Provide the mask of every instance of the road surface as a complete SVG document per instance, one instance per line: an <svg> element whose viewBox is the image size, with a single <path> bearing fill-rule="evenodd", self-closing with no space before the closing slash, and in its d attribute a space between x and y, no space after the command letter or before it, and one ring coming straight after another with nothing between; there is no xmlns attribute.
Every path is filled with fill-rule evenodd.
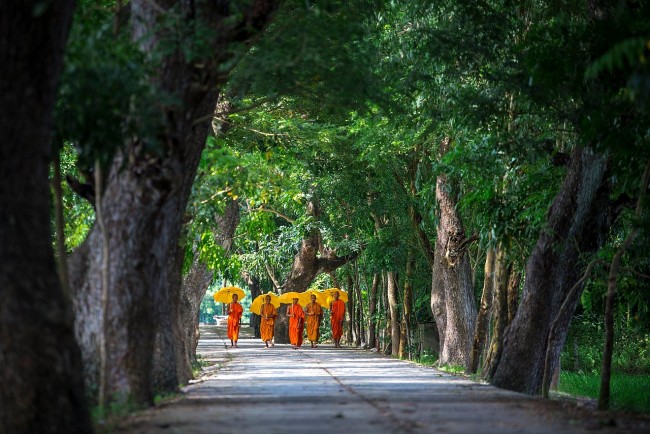
<svg viewBox="0 0 650 434"><path fill-rule="evenodd" d="M278 434L300 433L311 434L342 433L416 434L424 433L579 433L650 432L650 424L627 426L619 421L611 424L611 417L604 415L589 415L568 405L553 401L549 402L449 375L431 368L352 348L334 349L332 345L294 350L285 344L265 349L259 339L242 337L239 349L225 348L224 327L204 327L198 351L204 359L215 364L206 369L200 381L185 388L183 397L137 414L122 422L115 432L124 433L197 433Z"/></svg>

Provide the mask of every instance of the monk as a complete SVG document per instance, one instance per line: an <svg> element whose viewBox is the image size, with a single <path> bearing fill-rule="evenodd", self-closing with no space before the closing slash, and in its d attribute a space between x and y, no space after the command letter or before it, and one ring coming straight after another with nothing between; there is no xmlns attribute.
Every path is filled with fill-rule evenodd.
<svg viewBox="0 0 650 434"><path fill-rule="evenodd" d="M335 344L335 348L341 348L340 342L343 332L343 322L345 315L345 303L339 299L339 294L336 290L333 294L334 300L330 303L331 319L332 337Z"/></svg>
<svg viewBox="0 0 650 434"><path fill-rule="evenodd" d="M228 320L228 337L231 342L231 347L238 347L237 342L241 324L241 319L243 312L243 308L238 302L238 295L233 293L232 298L232 302L228 304L227 308Z"/></svg>
<svg viewBox="0 0 650 434"><path fill-rule="evenodd" d="M287 315L289 318L289 337L293 349L298 349L302 345L303 339L305 314L302 308L298 303L298 298L292 298L292 304L287 311Z"/></svg>
<svg viewBox="0 0 650 434"><path fill-rule="evenodd" d="M275 346L272 341L274 336L274 327L275 319L277 316L276 309L271 303L271 296L267 295L264 300L264 302L261 307L260 312L261 319L260 328L261 339L265 342L267 348Z"/></svg>
<svg viewBox="0 0 650 434"><path fill-rule="evenodd" d="M307 330L307 336L311 343L311 348L316 348L319 346L317 345L319 338L319 329L320 323L323 313L321 306L316 302L316 295L312 294L310 297L311 302L306 306L305 310Z"/></svg>

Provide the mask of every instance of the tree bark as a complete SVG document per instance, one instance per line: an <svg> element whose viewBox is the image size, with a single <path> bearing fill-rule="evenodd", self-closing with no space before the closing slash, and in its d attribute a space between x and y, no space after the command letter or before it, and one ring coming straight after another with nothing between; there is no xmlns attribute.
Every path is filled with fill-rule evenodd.
<svg viewBox="0 0 650 434"><path fill-rule="evenodd" d="M108 394L120 401L131 399L137 403L152 403L153 393L176 390L179 378L177 360L184 358L177 341L183 336L177 321L180 313L182 255L178 252L184 212L221 86L228 76L222 65L235 63L228 45L250 41L268 22L279 2L271 0L255 0L234 17L227 5L183 3L178 8L175 1L134 0L130 3L133 39L140 41L144 51L151 53L156 49L163 32L158 23L162 15L167 15L172 6L183 25L193 26L197 22L218 30L211 43L214 56L201 62L187 62L179 50L164 57L154 81L161 90L176 97L180 104L164 108L165 130L158 135L165 149L164 156L147 154L142 139L136 138L117 155L109 174L102 202L110 246L110 284L108 294L111 310L107 318L88 317L98 296L97 263L102 244L95 227L70 263L71 275L75 273L77 318L76 327L91 383L95 385L96 338L102 324L108 332Z"/></svg>
<svg viewBox="0 0 650 434"><path fill-rule="evenodd" d="M399 291L395 273L390 270L387 274L387 296L388 308L390 316L390 325L391 347L391 355L395 356L399 356L400 336L399 312L398 291Z"/></svg>
<svg viewBox="0 0 650 434"><path fill-rule="evenodd" d="M520 271L513 271L510 275L508 285L507 294L508 316L508 325L512 323L517 311L519 298L519 288L521 281L522 276Z"/></svg>
<svg viewBox="0 0 650 434"><path fill-rule="evenodd" d="M495 250L492 246L488 246L486 256L484 271L484 282L480 305L480 308L475 326L473 342L468 373L476 373L478 369L480 356L483 350L487 334L490 316L492 309L494 282L495 256L496 258Z"/></svg>
<svg viewBox="0 0 650 434"><path fill-rule="evenodd" d="M550 327L568 293L583 271L580 261L581 256L597 251L604 241L610 222L609 186L606 180L606 160L602 155L594 153L590 148L576 147L572 153L565 179L548 212L546 229L542 231L528 261L522 297L516 316L505 334L503 353L492 381L496 386L530 394L537 394L541 390L547 339ZM552 349L551 372L558 366L560 352L564 343L572 315L568 314L558 326L557 345ZM569 313L573 314L581 291L576 291L574 297L569 302Z"/></svg>
<svg viewBox="0 0 650 434"><path fill-rule="evenodd" d="M50 197L48 170L51 159L52 121L57 88L63 64L63 53L73 13L74 1L61 1L56 4L26 1L0 2L0 168L3 178L0 186L0 325L0 431L4 433L91 433L92 429L81 377L81 361L79 349L75 342L69 300L63 293L56 270L50 224Z"/></svg>
<svg viewBox="0 0 650 434"><path fill-rule="evenodd" d="M507 304L507 289L509 278L510 268L506 262L506 257L504 249L501 244L497 249L495 260L495 272L493 302L493 323L491 340L485 364L485 377L490 378L494 375L500 359L503 349L503 343L507 322L508 309Z"/></svg>
<svg viewBox="0 0 650 434"><path fill-rule="evenodd" d="M411 359L410 337L411 335L411 320L413 305L413 288L412 283L415 261L413 252L409 247L408 257L406 265L405 276L403 290L403 306L400 331L401 335L400 338L399 357Z"/></svg>
<svg viewBox="0 0 650 434"><path fill-rule="evenodd" d="M376 348L377 346L376 326L377 306L378 299L377 298L377 294L379 283L379 274L375 273L373 276L372 286L371 287L369 299L368 320L368 344L370 348Z"/></svg>
<svg viewBox="0 0 650 434"><path fill-rule="evenodd" d="M463 365L466 369L469 364L476 313L476 305L473 294L471 266L466 251L467 241L462 223L456 209L456 204L452 196L451 188L446 175L442 174L437 177L436 188L436 197L439 207L439 222L435 247L435 262L433 270L432 306L436 303L434 314L440 316L442 311L445 315L444 330L439 329L441 339L440 364ZM444 155L449 148L451 142L447 139L441 143L440 154ZM444 302L444 311L441 307L440 302Z"/></svg>

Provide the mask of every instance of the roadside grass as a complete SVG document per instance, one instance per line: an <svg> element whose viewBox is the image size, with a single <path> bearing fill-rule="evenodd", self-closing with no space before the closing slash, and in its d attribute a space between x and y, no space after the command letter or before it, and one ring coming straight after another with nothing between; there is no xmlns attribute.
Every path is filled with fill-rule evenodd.
<svg viewBox="0 0 650 434"><path fill-rule="evenodd" d="M619 410L646 413L650 413L650 375L618 374L613 374L611 381L611 391L610 406L612 410ZM598 399L600 384L600 378L598 374L565 371L560 374L558 391L576 396L588 397Z"/></svg>

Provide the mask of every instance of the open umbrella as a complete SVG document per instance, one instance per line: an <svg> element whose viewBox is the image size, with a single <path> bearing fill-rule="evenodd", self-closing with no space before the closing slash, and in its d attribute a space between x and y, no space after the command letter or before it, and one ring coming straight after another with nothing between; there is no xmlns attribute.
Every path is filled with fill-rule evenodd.
<svg viewBox="0 0 650 434"><path fill-rule="evenodd" d="M249 310L253 313L260 315L261 309L267 295L271 297L271 303L274 307L278 308L280 305L279 296L271 292L267 292L269 293L262 294L256 297L253 301L251 305Z"/></svg>
<svg viewBox="0 0 650 434"><path fill-rule="evenodd" d="M293 300L293 298L297 298L300 299L301 295L301 293L295 292L291 291L293 292L289 292L281 294L279 298L280 303L285 304L292 304Z"/></svg>
<svg viewBox="0 0 650 434"><path fill-rule="evenodd" d="M343 301L344 302L348 302L348 293L344 291L337 288L329 288L322 291L323 295L324 294L328 297L328 307L330 302L334 299L333 293L338 291L339 295L339 299ZM330 297L331 299L330 301L329 299Z"/></svg>
<svg viewBox="0 0 650 434"><path fill-rule="evenodd" d="M231 287L224 287L217 291L213 296L215 303L230 303L234 294L238 295L239 300L243 299L245 296L244 290L238 287L229 286Z"/></svg>
<svg viewBox="0 0 650 434"><path fill-rule="evenodd" d="M329 308L329 304L327 300L327 295L317 290L308 290L299 295L299 303L304 307L311 302L311 295L316 295L316 301L321 307L325 308Z"/></svg>

